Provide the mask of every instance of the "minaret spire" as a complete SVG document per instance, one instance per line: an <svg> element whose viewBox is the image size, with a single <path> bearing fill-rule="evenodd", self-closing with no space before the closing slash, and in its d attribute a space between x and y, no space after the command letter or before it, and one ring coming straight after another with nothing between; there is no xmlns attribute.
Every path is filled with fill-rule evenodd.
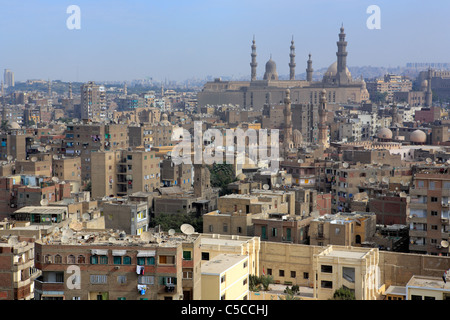
<svg viewBox="0 0 450 320"><path fill-rule="evenodd" d="M256 58L257 54L256 53L255 36L253 34L253 39L251 49L252 49L251 56L252 59L250 64L251 68L251 81L257 80L256 79L256 69L257 65Z"/></svg>
<svg viewBox="0 0 450 320"><path fill-rule="evenodd" d="M431 84L432 76L432 72L431 68L428 69L427 78L427 89L425 93L425 106L427 107L431 107L432 103L432 93Z"/></svg>
<svg viewBox="0 0 450 320"><path fill-rule="evenodd" d="M295 52L294 39L292 35L292 37L290 49L290 61L289 65L290 71L290 80L295 80L295 65L296 67L295 60Z"/></svg>
<svg viewBox="0 0 450 320"><path fill-rule="evenodd" d="M319 109L319 131L318 144L323 146L324 148L325 149L329 147L328 136L328 128L326 124L326 112L327 104L326 91L324 88L321 92L320 102Z"/></svg>
<svg viewBox="0 0 450 320"><path fill-rule="evenodd" d="M309 55L309 58L307 62L306 76L306 80L309 82L312 82L313 71L314 71L312 67L311 52Z"/></svg>
<svg viewBox="0 0 450 320"><path fill-rule="evenodd" d="M337 56L337 79L341 85L342 84L349 83L347 82L351 79L348 79L346 71L347 69L347 50L346 52L347 43L345 40L345 36L343 24L341 25L339 36L339 41L337 42L338 50L336 54Z"/></svg>
<svg viewBox="0 0 450 320"><path fill-rule="evenodd" d="M291 108L290 89L286 89L285 93L286 95L284 102L285 107L284 110L285 121L284 126L283 149L286 157L289 150L293 146L292 139L292 115Z"/></svg>
<svg viewBox="0 0 450 320"><path fill-rule="evenodd" d="M68 97L69 99L73 99L72 84L72 82L69 82L69 92Z"/></svg>

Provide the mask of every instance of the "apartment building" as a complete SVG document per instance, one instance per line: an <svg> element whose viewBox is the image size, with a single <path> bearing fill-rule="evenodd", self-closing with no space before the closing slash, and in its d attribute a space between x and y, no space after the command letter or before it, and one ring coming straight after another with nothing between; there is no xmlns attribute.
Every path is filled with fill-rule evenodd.
<svg viewBox="0 0 450 320"><path fill-rule="evenodd" d="M202 279L201 283L203 300L248 300L249 292L249 269L248 256L231 254L220 254L212 259L203 263L201 267L202 273Z"/></svg>
<svg viewBox="0 0 450 320"><path fill-rule="evenodd" d="M60 158L57 157L52 159L52 176L57 177L61 181L76 181L81 182L81 157L76 157L66 158L68 157Z"/></svg>
<svg viewBox="0 0 450 320"><path fill-rule="evenodd" d="M140 236L125 236L123 232L115 233L104 231L91 232L83 231L71 232L63 229L62 232L53 233L52 238L46 238L36 241L35 251L36 267L42 271L42 275L35 280L35 300L181 300L186 299L201 300L201 268L200 239L198 235L189 235L179 234L171 236L161 233L147 232Z"/></svg>
<svg viewBox="0 0 450 320"><path fill-rule="evenodd" d="M122 229L126 234L133 235L141 235L143 232L148 231L148 227L150 220L150 215L147 203L142 201L138 202L132 201L111 201L102 203L103 215L105 218L105 229L115 229L113 230Z"/></svg>
<svg viewBox="0 0 450 320"><path fill-rule="evenodd" d="M69 124L65 131L65 137L62 142L61 153L67 157L81 157L81 176L82 180L90 180L92 167L91 154L94 151L113 151L128 148L128 143L127 126L124 124L105 124L96 123L92 124Z"/></svg>
<svg viewBox="0 0 450 320"><path fill-rule="evenodd" d="M107 110L106 95L106 90L104 86L95 84L93 81L89 81L81 86L81 99L80 103L81 113L81 119L89 119L95 121L99 121L104 120L108 118Z"/></svg>
<svg viewBox="0 0 450 320"><path fill-rule="evenodd" d="M167 119L167 114L162 114L160 123L143 123L139 126L129 126L129 137L130 147L137 147L142 146L147 149L154 147L167 146L171 146L176 143L172 141L173 131L175 127Z"/></svg>
<svg viewBox="0 0 450 320"><path fill-rule="evenodd" d="M41 274L40 270L35 268L34 257L34 243L32 238L13 236L9 235L0 237L0 300L30 300L34 298L34 280Z"/></svg>
<svg viewBox="0 0 450 320"><path fill-rule="evenodd" d="M16 131L18 132L0 133L0 158L2 161L6 161L10 159L23 160L27 159L27 139L31 135Z"/></svg>
<svg viewBox="0 0 450 320"><path fill-rule="evenodd" d="M104 151L92 152L91 156L92 160L91 172L92 182L92 198L102 197L106 195L123 196L141 191L146 192L151 192L160 186L160 174L159 159L154 151L142 151L121 150L117 151Z"/></svg>
<svg viewBox="0 0 450 320"><path fill-rule="evenodd" d="M321 252L313 255L314 293L314 298L321 300L326 300L333 297L333 293L338 289L344 286L354 292L356 300L377 300L380 295L380 289L382 285L379 275L379 254L378 249L374 249L350 247L345 248L330 246Z"/></svg>
<svg viewBox="0 0 450 320"><path fill-rule="evenodd" d="M161 161L161 180L162 184L166 187L174 186L178 186L184 190L192 188L193 169L192 165L183 163L179 164L174 164L170 156Z"/></svg>
<svg viewBox="0 0 450 320"><path fill-rule="evenodd" d="M413 182L409 191L410 195L410 213L406 220L411 229L409 230L410 240L409 251L415 253L447 256L450 253L448 247L444 247L440 244L443 240L448 241L450 233L449 215L450 195L450 173L448 165L423 165L414 167L413 174Z"/></svg>

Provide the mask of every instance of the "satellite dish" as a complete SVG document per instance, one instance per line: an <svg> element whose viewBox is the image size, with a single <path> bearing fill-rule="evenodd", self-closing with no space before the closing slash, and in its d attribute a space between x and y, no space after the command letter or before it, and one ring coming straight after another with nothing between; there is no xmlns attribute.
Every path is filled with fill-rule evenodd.
<svg viewBox="0 0 450 320"><path fill-rule="evenodd" d="M140 239L144 241L151 241L153 238L152 234L150 232L146 231L140 234Z"/></svg>
<svg viewBox="0 0 450 320"><path fill-rule="evenodd" d="M264 190L269 190L270 188L271 187L267 184L264 184L263 187Z"/></svg>
<svg viewBox="0 0 450 320"><path fill-rule="evenodd" d="M450 160L449 158L446 162L446 164L450 164Z"/></svg>
<svg viewBox="0 0 450 320"><path fill-rule="evenodd" d="M445 240L443 240L441 241L441 245L444 249L445 248L449 247L449 242Z"/></svg>
<svg viewBox="0 0 450 320"><path fill-rule="evenodd" d="M65 244L69 242L69 237L64 235L61 237L61 243L64 243Z"/></svg>
<svg viewBox="0 0 450 320"><path fill-rule="evenodd" d="M37 162L37 157L32 157L31 160L33 162Z"/></svg>
<svg viewBox="0 0 450 320"><path fill-rule="evenodd" d="M426 163L430 164L432 161L432 159L430 158L426 158L425 162L426 160Z"/></svg>
<svg viewBox="0 0 450 320"><path fill-rule="evenodd" d="M39 148L38 146L38 151L41 152L45 151L45 148L41 146Z"/></svg>
<svg viewBox="0 0 450 320"><path fill-rule="evenodd" d="M88 213L84 213L82 216L83 219L86 220L90 220L90 215Z"/></svg>
<svg viewBox="0 0 450 320"><path fill-rule="evenodd" d="M48 145L44 148L48 151L51 150L51 146L49 145Z"/></svg>
<svg viewBox="0 0 450 320"><path fill-rule="evenodd" d="M375 179L373 178L369 178L369 182L371 183L375 183Z"/></svg>
<svg viewBox="0 0 450 320"><path fill-rule="evenodd" d="M13 157L12 155L8 155L7 158L8 161L10 161L14 158ZM450 161L449 159L448 161Z"/></svg>
<svg viewBox="0 0 450 320"><path fill-rule="evenodd" d="M350 165L346 162L344 162L343 165L344 168L348 168L349 166Z"/></svg>
<svg viewBox="0 0 450 320"><path fill-rule="evenodd" d="M389 178L387 177L383 177L382 180L384 183L389 183Z"/></svg>
<svg viewBox="0 0 450 320"><path fill-rule="evenodd" d="M8 240L8 244L11 245L17 245L19 243L18 238L17 236L11 236Z"/></svg>
<svg viewBox="0 0 450 320"><path fill-rule="evenodd" d="M115 243L116 242L116 238L112 237L109 237L108 240L110 243Z"/></svg>
<svg viewBox="0 0 450 320"><path fill-rule="evenodd" d="M62 236L71 237L73 236L74 232L70 229L66 229L62 232Z"/></svg>
<svg viewBox="0 0 450 320"><path fill-rule="evenodd" d="M47 206L48 204L48 200L46 199L42 199L40 202L41 206Z"/></svg>
<svg viewBox="0 0 450 320"><path fill-rule="evenodd" d="M171 237L172 236L175 234L175 230L174 229L170 229L169 231L168 229L168 233Z"/></svg>
<svg viewBox="0 0 450 320"><path fill-rule="evenodd" d="M59 158L58 155L53 155L53 159L56 160L60 159Z"/></svg>
<svg viewBox="0 0 450 320"><path fill-rule="evenodd" d="M52 177L52 181L58 183L59 182L59 178L55 177Z"/></svg>
<svg viewBox="0 0 450 320"><path fill-rule="evenodd" d="M398 195L401 197L407 197L407 194L404 192L402 192Z"/></svg>
<svg viewBox="0 0 450 320"><path fill-rule="evenodd" d="M298 163L300 163L300 164L305 162L302 160L304 159L298 159Z"/></svg>
<svg viewBox="0 0 450 320"><path fill-rule="evenodd" d="M276 184L276 186L275 184L276 188L280 188L280 184Z"/></svg>
<svg viewBox="0 0 450 320"><path fill-rule="evenodd" d="M181 225L180 229L184 234L189 235L193 234L195 231L194 227L192 225L188 224L185 224Z"/></svg>

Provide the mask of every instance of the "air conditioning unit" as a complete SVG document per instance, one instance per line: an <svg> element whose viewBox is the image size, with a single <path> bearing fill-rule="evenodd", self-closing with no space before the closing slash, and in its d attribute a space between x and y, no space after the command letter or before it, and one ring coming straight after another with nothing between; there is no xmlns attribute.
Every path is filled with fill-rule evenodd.
<svg viewBox="0 0 450 320"><path fill-rule="evenodd" d="M120 268L120 266L115 266L114 268L115 270L119 270Z"/></svg>

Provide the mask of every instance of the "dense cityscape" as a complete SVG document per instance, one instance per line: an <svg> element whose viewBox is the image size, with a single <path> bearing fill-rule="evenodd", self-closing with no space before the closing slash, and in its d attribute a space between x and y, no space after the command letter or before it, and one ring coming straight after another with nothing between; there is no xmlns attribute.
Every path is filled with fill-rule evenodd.
<svg viewBox="0 0 450 320"><path fill-rule="evenodd" d="M351 42L345 22L332 28L334 51L327 54L336 61L326 68L315 66L313 53L301 58L296 52L296 36L284 46L289 74L278 74L276 59L259 58L258 36L249 37L246 76L219 75L212 68L204 79L194 75L188 80L153 79L90 81L47 79L14 80L17 73L4 62L0 93L0 300L254 300L450 300L450 244L450 116L450 62L407 62L398 67L352 66Z"/></svg>

